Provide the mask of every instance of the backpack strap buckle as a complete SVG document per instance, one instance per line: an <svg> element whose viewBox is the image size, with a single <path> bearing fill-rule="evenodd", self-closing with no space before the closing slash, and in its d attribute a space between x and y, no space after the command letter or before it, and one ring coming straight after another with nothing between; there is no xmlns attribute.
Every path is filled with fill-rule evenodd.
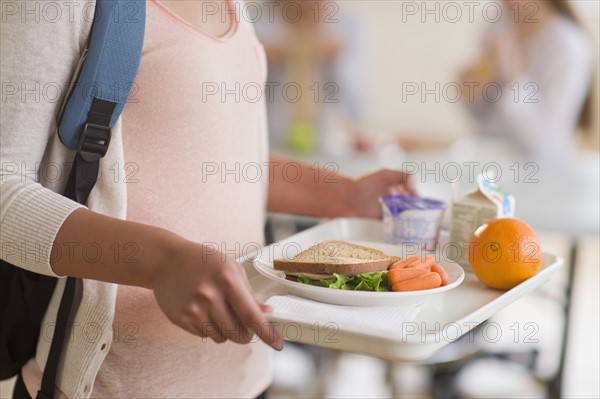
<svg viewBox="0 0 600 399"><path fill-rule="evenodd" d="M86 123L81 133L77 150L81 157L86 161L91 162L95 162L106 155L109 146L111 135L111 131L110 127L90 123Z"/></svg>

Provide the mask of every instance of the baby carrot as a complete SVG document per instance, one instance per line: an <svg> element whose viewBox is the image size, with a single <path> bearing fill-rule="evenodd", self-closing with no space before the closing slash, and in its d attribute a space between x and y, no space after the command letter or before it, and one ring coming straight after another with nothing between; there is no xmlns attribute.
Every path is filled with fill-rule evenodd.
<svg viewBox="0 0 600 399"><path fill-rule="evenodd" d="M437 273L430 272L426 274L409 280L408 280L397 283L392 285L392 290L397 292L400 291L413 291L431 289L439 287L442 283L440 275Z"/></svg>
<svg viewBox="0 0 600 399"><path fill-rule="evenodd" d="M417 277L421 276L428 273L428 271L423 269L407 268L403 268L399 269L388 270L388 279L391 285L407 280Z"/></svg>
<svg viewBox="0 0 600 399"><path fill-rule="evenodd" d="M419 260L418 256L411 256L407 258L396 262L389 267L388 270L399 269L404 268L415 262Z"/></svg>
<svg viewBox="0 0 600 399"><path fill-rule="evenodd" d="M449 280L448 274L447 273L443 267L438 264L434 264L431 268L431 271L439 274L441 278L442 284L440 285L444 286L448 284Z"/></svg>
<svg viewBox="0 0 600 399"><path fill-rule="evenodd" d="M407 266L407 267L412 268L418 268L428 270L430 270L433 265L435 264L435 260L431 258L427 257L418 260L414 262Z"/></svg>

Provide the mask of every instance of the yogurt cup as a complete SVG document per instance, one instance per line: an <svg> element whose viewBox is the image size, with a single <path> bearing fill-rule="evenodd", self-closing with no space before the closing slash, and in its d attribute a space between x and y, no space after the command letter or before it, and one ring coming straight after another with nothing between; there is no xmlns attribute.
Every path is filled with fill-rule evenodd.
<svg viewBox="0 0 600 399"><path fill-rule="evenodd" d="M415 244L424 250L434 250L436 245L443 220L443 216L448 204L442 201L431 199L412 196L389 195L391 196L380 197L383 213L384 239L386 243L395 244Z"/></svg>

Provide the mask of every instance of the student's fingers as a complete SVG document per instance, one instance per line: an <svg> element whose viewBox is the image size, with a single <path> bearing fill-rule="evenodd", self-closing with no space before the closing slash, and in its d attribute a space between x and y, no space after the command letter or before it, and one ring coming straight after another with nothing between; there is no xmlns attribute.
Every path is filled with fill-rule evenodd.
<svg viewBox="0 0 600 399"><path fill-rule="evenodd" d="M237 264L236 270L242 279L248 291L253 292L251 286L247 277L247 274L245 270L242 265Z"/></svg>
<svg viewBox="0 0 600 399"><path fill-rule="evenodd" d="M218 322L211 317L210 310L212 308L212 304L196 301L194 303L189 305L181 317L182 322L184 328L193 334L212 339L215 343L221 343L226 341L226 337L221 332L218 325ZM212 295L206 295L206 293L202 297L212 297Z"/></svg>
<svg viewBox="0 0 600 399"><path fill-rule="evenodd" d="M258 335L261 340L277 350L283 349L283 340L266 318L252 294L250 290L246 289L243 283L238 288L229 292L228 299L230 305L241 321L245 326Z"/></svg>
<svg viewBox="0 0 600 399"><path fill-rule="evenodd" d="M245 299L241 298L232 298L233 306L234 310L240 319L245 325L247 329L255 334L263 341L277 350L281 350L284 344L283 339L275 329L273 325L268 321L258 303L252 302L251 298Z"/></svg>
<svg viewBox="0 0 600 399"><path fill-rule="evenodd" d="M407 188L402 185L396 185L388 187L388 194L391 195L398 195L402 196L411 194L410 193L410 192Z"/></svg>
<svg viewBox="0 0 600 399"><path fill-rule="evenodd" d="M409 173L404 172L405 178L404 186L405 186L407 190L410 195L417 195L418 193L416 187L416 180L414 175Z"/></svg>
<svg viewBox="0 0 600 399"><path fill-rule="evenodd" d="M245 326L230 307L223 297L223 301L215 303L209 312L212 320L221 334L226 340L230 340L237 343L244 344L248 343L252 340L253 334L247 330Z"/></svg>
<svg viewBox="0 0 600 399"><path fill-rule="evenodd" d="M182 327L192 334L197 335L204 338L211 338L214 342L219 343L225 342L225 338L217 328L214 322L209 322L199 318L193 317L189 317L191 318L186 318L184 323L183 323Z"/></svg>
<svg viewBox="0 0 600 399"><path fill-rule="evenodd" d="M380 173L381 178L387 183L388 187L387 191L391 194L406 195L417 195L416 184L415 180L414 175L401 171L387 169L383 169Z"/></svg>
<svg viewBox="0 0 600 399"><path fill-rule="evenodd" d="M247 274L243 266L239 265L238 271L241 276L243 279L247 288L250 292L254 292L253 291L249 282L249 279L247 278ZM260 303L257 299L257 302L261 310L266 313L271 313L273 310L271 306L266 304Z"/></svg>
<svg viewBox="0 0 600 399"><path fill-rule="evenodd" d="M259 303L259 306L263 312L268 313L272 313L273 311L273 307L270 305L263 303Z"/></svg>

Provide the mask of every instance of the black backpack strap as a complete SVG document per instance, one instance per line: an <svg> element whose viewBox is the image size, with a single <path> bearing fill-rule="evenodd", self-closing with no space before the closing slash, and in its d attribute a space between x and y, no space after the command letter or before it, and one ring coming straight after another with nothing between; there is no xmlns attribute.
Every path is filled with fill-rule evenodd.
<svg viewBox="0 0 600 399"><path fill-rule="evenodd" d="M98 99L93 100L90 113L82 131L80 137L77 151L65 191L65 196L74 200L81 204L85 204L89 195L95 184L99 173L99 161L107 152L111 136L110 121L113 115L116 105L116 103Z"/></svg>
<svg viewBox="0 0 600 399"><path fill-rule="evenodd" d="M79 86L81 90L73 90L69 95L65 107L59 118L59 138L68 148L77 150L65 190L64 196L84 205L98 178L100 160L107 152L111 137L111 128L117 120L126 102L140 63L145 27L145 0L96 0L96 8L85 58L78 76L75 88ZM67 277L57 316L55 328L40 390L37 394L38 399L53 399L59 362L62 351L74 297L77 279L73 277ZM93 88L91 106L85 91L89 86ZM124 18L113 17L113 12L118 12Z"/></svg>
<svg viewBox="0 0 600 399"><path fill-rule="evenodd" d="M55 384L59 361L63 346L69 317L74 298L76 282L76 278L72 277L68 277L65 286L58 312L51 345L46 365L44 369L43 377L40 389L37 394L36 399L54 399Z"/></svg>
<svg viewBox="0 0 600 399"><path fill-rule="evenodd" d="M97 180L100 160L107 152L111 135L109 126L116 104L108 101L94 99L88 119L81 134L77 152L65 190L65 196L81 204L85 204ZM37 394L37 399L53 399L59 362L63 347L69 318L74 298L76 283L76 277L67 277L65 286L58 312L51 345L43 376L41 387Z"/></svg>

